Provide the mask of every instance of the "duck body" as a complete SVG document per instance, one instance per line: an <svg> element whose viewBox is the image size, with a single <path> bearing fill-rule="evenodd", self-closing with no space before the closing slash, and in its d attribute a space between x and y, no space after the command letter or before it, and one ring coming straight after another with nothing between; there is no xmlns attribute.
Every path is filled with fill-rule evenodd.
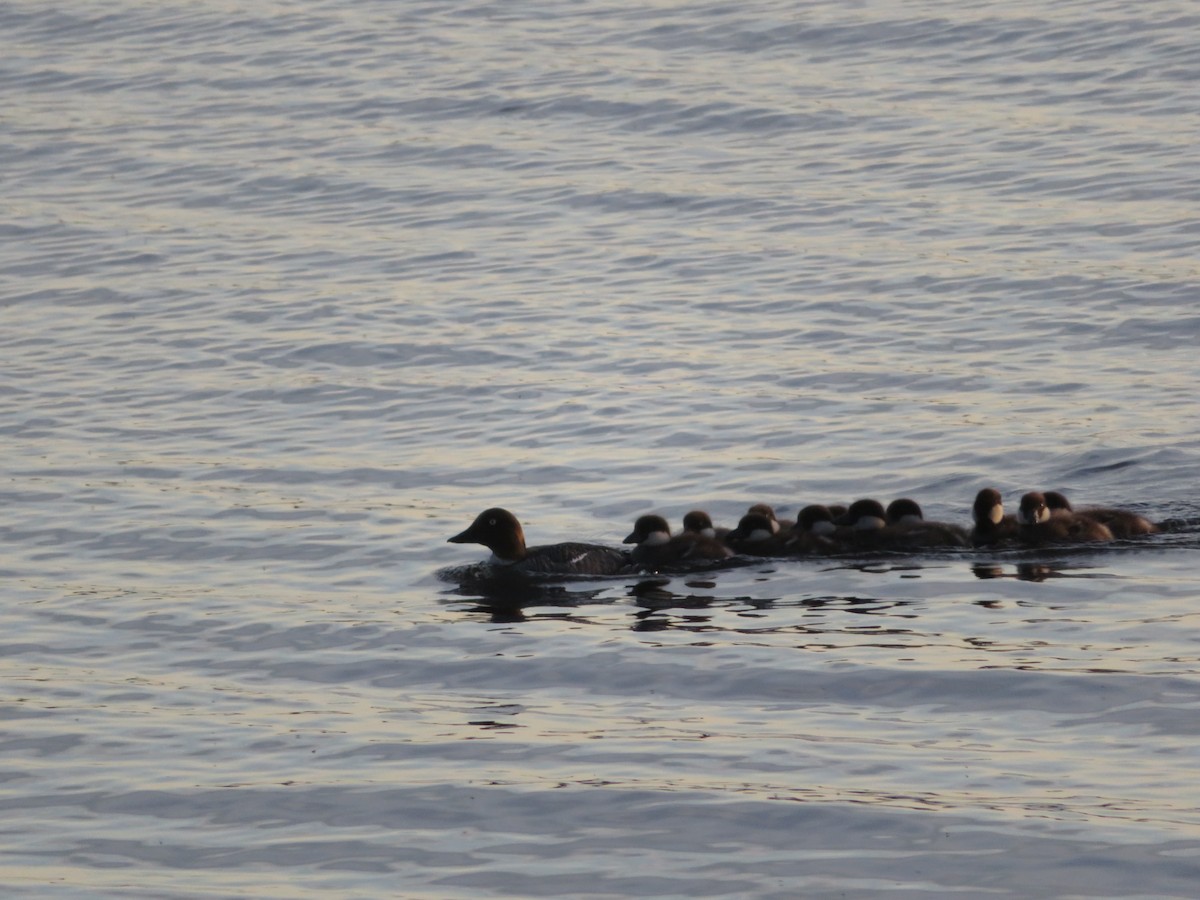
<svg viewBox="0 0 1200 900"><path fill-rule="evenodd" d="M863 498L851 503L846 512L835 520L836 524L859 532L871 532L881 530L887 526L887 514L882 504L875 499Z"/></svg>
<svg viewBox="0 0 1200 900"><path fill-rule="evenodd" d="M753 556L776 557L789 555L786 533L781 533L777 522L760 512L749 512L740 519L737 527L730 531L725 540L729 547L739 554Z"/></svg>
<svg viewBox="0 0 1200 900"><path fill-rule="evenodd" d="M777 518L774 508L770 505L766 503L758 503L751 506L747 509L747 514L756 514L764 516L770 523L773 533L780 534L791 529L795 525L794 521L786 519L781 520Z"/></svg>
<svg viewBox="0 0 1200 900"><path fill-rule="evenodd" d="M834 520L839 527L835 537L844 550L859 551L884 551L908 549L905 545L907 537L902 530L888 524L886 511L881 503L875 499L863 498L851 503L845 513Z"/></svg>
<svg viewBox="0 0 1200 900"><path fill-rule="evenodd" d="M1099 522L1109 528L1115 538L1125 539L1159 532L1160 528L1144 517L1130 510L1107 507L1085 507L1076 511L1063 493L1055 491L1044 492L1045 501L1052 517L1058 517L1065 514L1085 517Z"/></svg>
<svg viewBox="0 0 1200 900"><path fill-rule="evenodd" d="M1041 492L1029 492L1022 496L1017 516L1019 541L1026 546L1040 546L1052 544L1113 541L1113 532L1104 524L1094 519L1066 511L1052 514L1044 496Z"/></svg>
<svg viewBox="0 0 1200 900"><path fill-rule="evenodd" d="M895 537L898 543L903 543L914 549L942 547L970 547L967 531L960 526L949 523L925 520L918 502L908 498L902 498L893 501L886 510L888 527L895 530Z"/></svg>
<svg viewBox="0 0 1200 900"><path fill-rule="evenodd" d="M839 530L835 520L837 516L845 514L846 510L842 507L839 512L833 508L820 504L811 504L802 508L798 514L795 529L821 536L831 537Z"/></svg>
<svg viewBox="0 0 1200 900"><path fill-rule="evenodd" d="M834 523L835 515L829 507L819 504L810 504L799 511L795 526L785 537L785 546L790 555L804 556L811 555L826 555L837 552L843 548L838 540L839 527Z"/></svg>
<svg viewBox="0 0 1200 900"><path fill-rule="evenodd" d="M727 559L733 556L733 551L718 539L698 533L686 532L672 536L667 521L661 516L651 514L641 516L636 520L633 531L624 539L624 543L636 545L630 555L637 563L650 568L686 568Z"/></svg>
<svg viewBox="0 0 1200 900"><path fill-rule="evenodd" d="M975 499L972 512L973 526L969 534L970 543L975 547L1015 545L1018 537L1018 525L1015 515L1004 515L1001 493L992 488L980 489Z"/></svg>
<svg viewBox="0 0 1200 900"><path fill-rule="evenodd" d="M510 512L501 508L490 508L479 514L466 530L448 539L452 543L478 543L492 551L491 565L515 574L536 575L608 575L627 574L636 571L636 565L627 552L617 548L581 542L566 542L530 547L526 546L523 530L517 518Z"/></svg>

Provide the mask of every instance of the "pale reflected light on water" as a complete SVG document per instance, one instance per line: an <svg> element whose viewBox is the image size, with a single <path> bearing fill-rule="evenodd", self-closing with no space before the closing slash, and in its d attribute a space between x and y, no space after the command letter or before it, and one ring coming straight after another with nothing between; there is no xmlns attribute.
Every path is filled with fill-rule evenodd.
<svg viewBox="0 0 1200 900"><path fill-rule="evenodd" d="M550 897L1195 896L1200 830L1195 782L1200 450L1195 424L1197 125L1195 15L1167 2L1004 9L992 5L779 3L410 7L325 0L237 10L202 1L187 6L14 3L4 8L6 117L0 128L7 214L0 223L0 430L8 450L1 489L0 730L1 885L6 897ZM575 538L617 545L638 514L704 508L726 526L758 500L791 515L807 503L916 496L929 517L966 524L975 492L990 484L1011 507L1026 489L1063 489L1078 503L1123 504L1170 525L1166 534L1099 548L745 562L700 573L525 584L463 578L486 551L445 542L487 506L512 508L533 544Z"/></svg>

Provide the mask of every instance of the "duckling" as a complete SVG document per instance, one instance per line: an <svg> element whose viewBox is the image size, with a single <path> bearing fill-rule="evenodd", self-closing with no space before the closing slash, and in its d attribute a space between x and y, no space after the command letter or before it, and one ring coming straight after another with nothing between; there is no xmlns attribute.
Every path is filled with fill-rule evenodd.
<svg viewBox="0 0 1200 900"><path fill-rule="evenodd" d="M844 515L846 511L844 507L839 514L832 508L821 504L811 504L801 508L794 529L822 536L831 536L837 533L838 526L834 520L840 515Z"/></svg>
<svg viewBox="0 0 1200 900"><path fill-rule="evenodd" d="M795 525L794 521L785 519L781 520L777 518L774 509L771 505L764 503L758 503L751 506L747 509L747 514L759 514L767 518L771 524L773 533L777 534L790 529Z"/></svg>
<svg viewBox="0 0 1200 900"><path fill-rule="evenodd" d="M1047 491L1043 496L1052 516L1056 516L1065 513L1090 518L1107 526L1115 538L1123 539L1160 532L1160 528L1142 516L1130 510L1106 507L1086 507L1077 511L1073 510L1071 503L1063 493L1055 491Z"/></svg>
<svg viewBox="0 0 1200 900"><path fill-rule="evenodd" d="M723 527L714 526L712 519L706 511L700 510L691 510L683 518L683 532L697 534L705 537L723 540L731 529Z"/></svg>
<svg viewBox="0 0 1200 900"><path fill-rule="evenodd" d="M993 488L984 488L979 491L975 499L972 512L973 526L969 538L974 546L994 546L1014 543L1018 534L1018 524L1015 516L1004 514L1001 494Z"/></svg>
<svg viewBox="0 0 1200 900"><path fill-rule="evenodd" d="M778 531L778 523L773 521L761 512L749 512L740 519L737 527L726 535L726 543L738 553L753 556L787 556L786 533L782 534Z"/></svg>
<svg viewBox="0 0 1200 900"><path fill-rule="evenodd" d="M796 555L827 554L836 552L841 549L837 536L839 529L834 520L834 515L828 507L820 504L812 504L802 508L798 514L795 526L785 536L784 545L790 553Z"/></svg>
<svg viewBox="0 0 1200 900"><path fill-rule="evenodd" d="M1018 538L1023 544L1034 546L1057 543L1100 542L1114 540L1110 529L1099 521L1064 511L1052 516L1042 492L1029 492L1022 496L1017 516L1019 529Z"/></svg>
<svg viewBox="0 0 1200 900"><path fill-rule="evenodd" d="M867 498L857 500L850 504L846 512L837 520L837 524L851 528L857 531L870 531L881 530L887 526L886 512L882 504L876 500Z"/></svg>
<svg viewBox="0 0 1200 900"><path fill-rule="evenodd" d="M634 560L643 565L656 568L700 563L730 558L734 553L718 540L698 534L686 532L672 537L667 521L659 515L650 514L641 516L636 520L633 531L624 539L623 543L636 545L631 554Z"/></svg>
<svg viewBox="0 0 1200 900"><path fill-rule="evenodd" d="M900 532L896 529L888 526L886 511L879 501L864 497L851 503L845 514L834 521L839 527L837 538L844 548L858 550L889 550L896 549L902 544Z"/></svg>
<svg viewBox="0 0 1200 900"><path fill-rule="evenodd" d="M917 502L907 497L892 501L887 508L886 513L888 525L904 535L911 547L964 547L969 546L966 530L959 526L949 523L925 520L921 508Z"/></svg>

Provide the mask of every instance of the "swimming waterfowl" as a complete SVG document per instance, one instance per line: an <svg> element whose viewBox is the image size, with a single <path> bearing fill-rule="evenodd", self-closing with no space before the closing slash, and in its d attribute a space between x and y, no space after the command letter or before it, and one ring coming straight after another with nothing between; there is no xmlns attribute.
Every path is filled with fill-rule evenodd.
<svg viewBox="0 0 1200 900"><path fill-rule="evenodd" d="M967 547L969 543L966 530L959 526L949 523L925 520L921 508L917 502L909 498L901 498L893 501L887 508L886 513L888 527L896 530L897 543L903 542L913 547Z"/></svg>
<svg viewBox="0 0 1200 900"><path fill-rule="evenodd" d="M683 518L683 532L696 534L706 537L721 540L729 533L729 528L714 526L712 519L706 511L700 510L691 510Z"/></svg>
<svg viewBox="0 0 1200 900"><path fill-rule="evenodd" d="M737 527L730 531L725 540L728 545L738 553L755 556L781 556L787 554L786 535L778 530L778 523L761 512L748 512L739 521Z"/></svg>
<svg viewBox="0 0 1200 900"><path fill-rule="evenodd" d="M515 515L502 508L490 508L479 514L467 529L447 540L452 543L476 543L487 547L494 554L488 562L512 572L526 574L603 575L625 574L636 570L636 565L627 553L617 548L578 542L567 542L526 548L523 530Z"/></svg>
<svg viewBox="0 0 1200 900"><path fill-rule="evenodd" d="M666 567L722 560L733 556L733 551L715 538L687 531L673 537L666 519L659 515L649 514L641 516L636 520L633 531L624 539L624 543L636 545L631 554L634 560L648 567Z"/></svg>
<svg viewBox="0 0 1200 900"><path fill-rule="evenodd" d="M747 514L756 514L764 516L771 524L773 533L778 534L791 528L795 525L794 521L785 519L781 520L777 518L774 508L770 505L765 503L758 503L751 506L747 509Z"/></svg>
<svg viewBox="0 0 1200 900"><path fill-rule="evenodd" d="M837 524L845 526L857 531L876 531L884 528L887 523L886 511L881 503L873 499L866 498L853 501L843 515L836 520Z"/></svg>
<svg viewBox="0 0 1200 900"><path fill-rule="evenodd" d="M917 502L909 498L901 498L892 501L887 507L885 512L887 523L891 525L910 525L921 524L925 522L922 510Z"/></svg>
<svg viewBox="0 0 1200 900"><path fill-rule="evenodd" d="M886 550L902 548L903 542L900 530L888 526L886 510L879 501L869 498L862 498L851 503L844 515L834 520L840 527L836 535L837 540L848 549L861 550Z"/></svg>
<svg viewBox="0 0 1200 900"><path fill-rule="evenodd" d="M791 554L804 555L837 552L840 548L837 538L839 529L834 520L834 515L828 507L820 504L811 504L802 508L798 514L795 526L784 537L784 545Z"/></svg>
<svg viewBox="0 0 1200 900"><path fill-rule="evenodd" d="M1018 529L1018 539L1024 544L1034 546L1057 543L1100 542L1113 540L1111 529L1099 521L1065 511L1052 515L1043 494L1035 491L1026 493L1022 497L1017 515Z"/></svg>
<svg viewBox="0 0 1200 900"><path fill-rule="evenodd" d="M1046 491L1043 496L1052 517L1066 513L1090 518L1107 526L1115 538L1128 538L1160 532L1160 528L1144 517L1130 510L1115 508L1089 506L1076 511L1063 493L1056 491Z"/></svg>
<svg viewBox="0 0 1200 900"><path fill-rule="evenodd" d="M838 527L835 523L836 513L830 508L821 504L811 504L802 508L797 516L796 529L817 535L832 536L837 532ZM846 513L843 508L840 514Z"/></svg>
<svg viewBox="0 0 1200 900"><path fill-rule="evenodd" d="M1018 524L1014 515L1004 515L1001 493L993 488L984 488L977 493L972 510L973 527L968 538L974 546L992 546L1015 543L1018 533Z"/></svg>

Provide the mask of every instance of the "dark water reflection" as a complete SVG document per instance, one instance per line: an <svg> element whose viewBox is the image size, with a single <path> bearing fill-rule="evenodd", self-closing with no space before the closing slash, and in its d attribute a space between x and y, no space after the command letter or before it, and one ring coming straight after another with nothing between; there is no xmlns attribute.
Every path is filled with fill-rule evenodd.
<svg viewBox="0 0 1200 900"><path fill-rule="evenodd" d="M594 631L596 641L623 631L701 636L705 646L757 646L825 653L849 662L876 664L891 654L916 659L939 659L950 666L1039 668L1078 663L1081 670L1103 668L1095 647L1076 647L1072 619L1083 615L1095 622L1105 621L1114 610L1104 610L1098 617L1091 606L1135 576L1116 564L1130 562L1130 557L1104 558L1094 555L1059 559L971 560L965 559L846 561L821 565L768 561L702 574L559 582L504 578L473 579L442 591L441 601L465 622L481 620L505 624L554 622ZM1003 591L980 595L972 585L1038 585L1037 593ZM970 609L997 613L1000 619L984 624L968 613ZM1085 589L1072 600L1051 586L1077 585ZM1070 603L1081 604L1072 615Z"/></svg>
<svg viewBox="0 0 1200 900"><path fill-rule="evenodd" d="M1024 581L1043 582L1051 578L1108 578L1117 577L1111 573L1078 571L1073 567L1063 564L1053 564L1034 562L1024 562L1013 565L1010 572L1005 566L992 563L971 565L971 570L977 579L1013 578Z"/></svg>

